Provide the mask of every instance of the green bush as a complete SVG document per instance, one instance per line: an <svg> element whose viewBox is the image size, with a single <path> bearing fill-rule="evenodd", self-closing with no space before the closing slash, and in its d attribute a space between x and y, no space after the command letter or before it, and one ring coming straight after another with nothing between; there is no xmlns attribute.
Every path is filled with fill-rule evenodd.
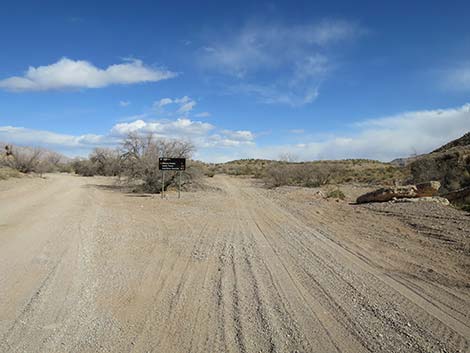
<svg viewBox="0 0 470 353"><path fill-rule="evenodd" d="M326 196L328 198L332 198L344 200L345 199L345 195L340 189L336 189L328 192Z"/></svg>
<svg viewBox="0 0 470 353"><path fill-rule="evenodd" d="M470 204L467 204L463 205L460 207L463 211L470 212Z"/></svg>

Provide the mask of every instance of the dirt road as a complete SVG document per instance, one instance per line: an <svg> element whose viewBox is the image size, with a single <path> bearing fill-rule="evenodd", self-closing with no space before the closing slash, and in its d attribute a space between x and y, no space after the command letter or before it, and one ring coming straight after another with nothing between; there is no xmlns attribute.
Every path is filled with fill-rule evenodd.
<svg viewBox="0 0 470 353"><path fill-rule="evenodd" d="M168 200L125 194L108 186L109 180L52 174L46 179L31 179L0 183L0 352L460 352L469 352L470 332L470 293L467 287L459 290L431 283L422 291L417 280L401 277L386 268L386 259L380 264L367 255L367 249L356 251L313 221L308 221L282 203L288 199L275 200L246 180L217 176L209 182L218 190L185 193L180 201L170 194Z"/></svg>

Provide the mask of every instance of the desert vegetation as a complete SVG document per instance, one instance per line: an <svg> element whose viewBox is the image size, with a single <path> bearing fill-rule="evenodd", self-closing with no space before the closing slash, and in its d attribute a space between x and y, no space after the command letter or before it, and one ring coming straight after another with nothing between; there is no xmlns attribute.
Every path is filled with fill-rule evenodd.
<svg viewBox="0 0 470 353"><path fill-rule="evenodd" d="M129 134L117 148L95 148L87 158L69 159L58 153L39 148L15 146L11 148L12 153L7 156L3 155L0 163L1 167L21 173L73 172L82 176L92 176L97 175L118 177L121 182L131 184L143 192L161 192L161 173L158 169L158 157L191 157L195 149L191 142L158 138L153 135ZM271 160L249 159L238 160L225 163L207 163L191 160L188 164L188 170L182 173L182 185L187 184L202 175L209 177L219 174L254 177L264 181L268 187L291 185L307 187L316 187L329 184L336 184L352 182L375 184L393 184L408 177L408 169L381 162L361 159L334 161L294 162L294 157L289 157L281 161ZM176 173L167 172L165 188L171 187L176 181Z"/></svg>
<svg viewBox="0 0 470 353"><path fill-rule="evenodd" d="M122 144L119 150L120 171L120 175L126 177L128 181L135 182L140 182L140 187L143 191L153 193L162 191L162 185L165 190L170 186L177 183L177 172L165 172L165 180L162 179L162 172L158 169L159 157L182 158L190 158L194 150L194 145L188 141L174 140L156 138L151 134L145 135L129 134ZM182 172L181 179L182 186L191 181L196 175L194 168L189 164L187 170Z"/></svg>
<svg viewBox="0 0 470 353"><path fill-rule="evenodd" d="M243 159L222 163L207 163L191 160L194 150L194 145L187 141L158 138L151 134L129 134L117 148L95 148L87 158L69 159L60 154L42 148L11 146L0 157L0 179L19 176L23 173L72 172L82 176L92 176L96 175L116 177L119 182L131 186L134 190L158 194L162 188L162 175L158 168L158 158L163 157L183 157L189 159L187 169L182 175L182 186L188 186L200 176L212 177L217 174L253 177L263 181L269 188L287 185L305 187L320 187L325 185L356 184L387 186L414 184L435 180L441 183L440 195L470 188L470 165L469 134L447 144L428 154L405 158L403 163L387 163L364 159L331 160L304 162L298 162L295 156L287 155L281 156L279 160L251 159ZM178 182L177 173L167 172L163 188L170 188ZM467 208L469 202L468 197L453 203Z"/></svg>
<svg viewBox="0 0 470 353"><path fill-rule="evenodd" d="M105 176L116 176L121 183L129 185L136 191L155 193L161 192L163 184L165 190L179 182L178 172L165 172L165 181L162 180L162 172L158 169L159 157L190 158L194 150L194 145L187 141L157 138L154 134L146 134L146 135L131 133L124 139L117 149L97 148L92 151L87 159L77 159L72 162L73 170L78 174L84 176L100 175ZM188 163L187 170L181 173L181 183L183 187L200 175L197 163Z"/></svg>
<svg viewBox="0 0 470 353"><path fill-rule="evenodd" d="M0 167L0 180L5 180L10 178L19 177L21 176L21 173L14 169L7 167Z"/></svg>
<svg viewBox="0 0 470 353"><path fill-rule="evenodd" d="M152 193L159 193L162 188L162 174L158 168L159 157L171 157L190 158L194 150L194 145L188 141L184 141L158 138L151 134L144 135L140 134L129 134L122 142L118 148L95 148L87 158L76 158L72 160L58 153L41 148L5 145L5 152L0 155L0 179L5 179L33 173L41 175L52 172L73 172L81 176L92 176L96 175L118 177L119 182L133 187L133 190ZM184 186L203 173L205 168L203 163L194 162L187 165L187 170L181 173L181 185ZM168 188L180 181L176 172L165 172L164 189Z"/></svg>
<svg viewBox="0 0 470 353"><path fill-rule="evenodd" d="M19 146L5 145L5 153L0 154L0 167L2 171L3 178L18 176L29 173L36 173L40 175L51 172L56 172L71 171L68 158L59 153L42 148L36 147Z"/></svg>
<svg viewBox="0 0 470 353"><path fill-rule="evenodd" d="M422 182L428 180L438 180L441 184L440 194L444 195L450 199L453 204L465 210L470 210L470 132L460 138L450 142L443 146L428 154L422 155L413 160L409 165L411 176L411 180L416 183Z"/></svg>
<svg viewBox="0 0 470 353"><path fill-rule="evenodd" d="M268 187L274 187L286 185L290 185L308 187L317 187L330 184L355 183L360 183L378 185L390 185L401 182L409 178L409 169L377 161L362 159L354 159L331 161L293 162L293 157L279 161L271 160L249 159L238 160L220 164L206 165L206 174L219 173L242 176L251 176L263 180Z"/></svg>

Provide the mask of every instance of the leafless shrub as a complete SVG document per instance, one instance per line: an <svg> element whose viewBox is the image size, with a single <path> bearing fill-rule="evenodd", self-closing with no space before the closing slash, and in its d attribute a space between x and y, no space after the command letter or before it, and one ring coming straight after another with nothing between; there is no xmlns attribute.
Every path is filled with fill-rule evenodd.
<svg viewBox="0 0 470 353"><path fill-rule="evenodd" d="M68 160L66 157L59 153L42 148L7 145L6 144L4 153L0 153L0 166L8 167L23 173L32 173L32 172L41 174L46 173L59 171L64 168L64 166L68 164Z"/></svg>
<svg viewBox="0 0 470 353"><path fill-rule="evenodd" d="M90 177L96 175L97 173L96 165L94 163L87 159L76 159L71 163L72 167L72 168L75 172L75 173L80 175Z"/></svg>
<svg viewBox="0 0 470 353"><path fill-rule="evenodd" d="M264 179L266 183L269 187L276 187L284 185L288 185L292 183L292 169L286 164L280 164L274 165L268 167L265 173L265 177Z"/></svg>
<svg viewBox="0 0 470 353"><path fill-rule="evenodd" d="M13 147L9 146L7 153L2 159L2 164L7 167L14 169L20 172L25 173L37 172L40 163L43 150L39 148L25 147Z"/></svg>
<svg viewBox="0 0 470 353"><path fill-rule="evenodd" d="M192 154L194 150L193 144L186 141L161 139L155 138L153 134L143 135L132 133L127 136L122 145L120 151L122 174L132 181L142 181L142 190L146 192L155 193L161 192L162 186L162 174L158 167L159 157L184 158L189 158ZM165 172L165 179L163 187L166 189L177 182L177 172ZM183 185L190 181L194 175L190 165L186 171L182 173L182 183Z"/></svg>
<svg viewBox="0 0 470 353"><path fill-rule="evenodd" d="M267 185L271 187L275 187L285 185L293 185L309 187L316 187L330 183L344 173L344 168L338 165L325 163L318 163L314 164L304 163L280 163L269 166L266 170L264 179Z"/></svg>
<svg viewBox="0 0 470 353"><path fill-rule="evenodd" d="M64 156L56 152L52 151L48 151L43 154L45 154L44 159L45 161L56 169L58 169L60 165L64 163Z"/></svg>
<svg viewBox="0 0 470 353"><path fill-rule="evenodd" d="M96 174L107 176L115 176L120 175L121 171L121 161L119 151L114 149L104 148L96 148L90 153L89 159L94 166Z"/></svg>

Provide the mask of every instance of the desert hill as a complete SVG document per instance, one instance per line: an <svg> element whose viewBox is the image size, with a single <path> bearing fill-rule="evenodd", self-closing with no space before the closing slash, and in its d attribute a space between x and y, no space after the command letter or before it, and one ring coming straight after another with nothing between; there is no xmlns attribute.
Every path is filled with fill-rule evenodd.
<svg viewBox="0 0 470 353"><path fill-rule="evenodd" d="M409 164L410 171L414 182L421 182L431 180L437 180L441 182L442 186L442 193L458 190L463 188L470 187L470 133L467 133L460 138L450 142L430 153L420 156Z"/></svg>

